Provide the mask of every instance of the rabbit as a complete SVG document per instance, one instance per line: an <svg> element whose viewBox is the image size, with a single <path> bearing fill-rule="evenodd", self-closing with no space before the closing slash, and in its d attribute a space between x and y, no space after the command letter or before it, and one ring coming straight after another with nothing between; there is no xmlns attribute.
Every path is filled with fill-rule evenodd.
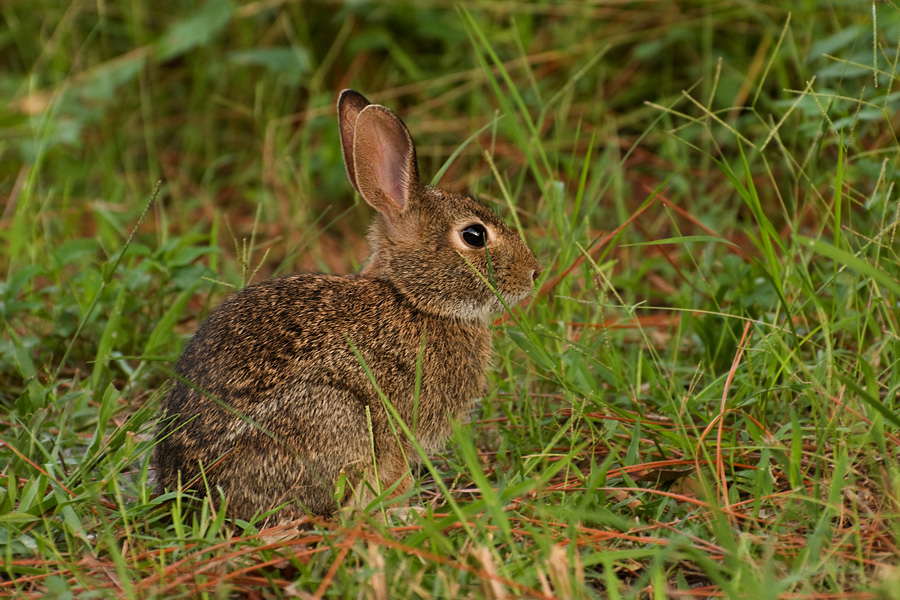
<svg viewBox="0 0 900 600"><path fill-rule="evenodd" d="M330 517L343 506L365 507L378 491L395 487L389 497L395 498L409 491L418 451L398 427L392 427L393 417L378 391L390 402L426 453L438 450L451 434L451 422L465 416L474 399L484 394L492 343L489 316L503 310L498 293L510 307L531 294L541 266L528 246L487 207L471 197L426 186L419 178L415 148L406 126L391 110L371 102L354 90L344 90L338 100L339 132L347 175L354 188L377 213L368 236L371 254L361 273L348 275L296 274L254 284L225 299L196 332L176 364L173 385L162 403L153 456L157 493L179 489L209 490L232 518L247 520L277 508L276 516L286 519L310 514ZM343 498L335 491L343 483Z"/></svg>

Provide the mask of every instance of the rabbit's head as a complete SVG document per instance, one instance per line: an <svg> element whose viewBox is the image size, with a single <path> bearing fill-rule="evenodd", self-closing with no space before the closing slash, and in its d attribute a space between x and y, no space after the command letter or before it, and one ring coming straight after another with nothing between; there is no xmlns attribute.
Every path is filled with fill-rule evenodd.
<svg viewBox="0 0 900 600"><path fill-rule="evenodd" d="M369 235L372 253L363 274L390 282L419 309L429 313L469 320L487 320L490 314L504 310L497 293L510 307L530 294L541 269L537 260L518 234L505 225L489 208L472 198L426 186L419 178L414 144L406 127L393 112L382 106L372 104L355 91L346 90L339 96L338 109L343 156L349 179L367 203L378 211Z"/></svg>

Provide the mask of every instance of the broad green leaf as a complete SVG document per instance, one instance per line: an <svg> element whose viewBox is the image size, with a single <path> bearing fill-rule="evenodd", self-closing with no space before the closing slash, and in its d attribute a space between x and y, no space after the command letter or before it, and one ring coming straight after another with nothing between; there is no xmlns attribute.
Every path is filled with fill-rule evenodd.
<svg viewBox="0 0 900 600"><path fill-rule="evenodd" d="M834 260L865 276L869 277L879 284L890 290L894 294L900 297L900 284L875 266L851 253L820 240L815 240L799 235L794 238L808 245L816 253Z"/></svg>
<svg viewBox="0 0 900 600"><path fill-rule="evenodd" d="M231 20L235 9L234 3L230 0L209 0L191 16L173 23L157 43L158 55L161 60L168 60L185 53L196 47L207 44L215 35L222 31Z"/></svg>

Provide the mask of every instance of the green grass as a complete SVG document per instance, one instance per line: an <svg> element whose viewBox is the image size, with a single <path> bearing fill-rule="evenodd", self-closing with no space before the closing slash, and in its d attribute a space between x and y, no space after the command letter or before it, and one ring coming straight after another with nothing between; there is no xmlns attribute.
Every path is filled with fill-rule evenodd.
<svg viewBox="0 0 900 600"><path fill-rule="evenodd" d="M752 2L462 3L140 2L70 3L0 3L0 408L0 594L28 597L284 597L843 598L900 600L900 322L899 190L900 8L895 2L829 1L764 4ZM536 296L498 324L489 390L440 456L432 456L409 501L425 511L406 525L375 511L316 522L300 534L256 524L236 535L218 505L189 512L185 497L150 495L152 428L174 361L199 322L229 293L249 282L293 271L352 272L364 261L369 207L354 198L342 166L333 104L340 89L351 86L398 112L416 138L423 177L479 195L522 231L545 266Z"/></svg>

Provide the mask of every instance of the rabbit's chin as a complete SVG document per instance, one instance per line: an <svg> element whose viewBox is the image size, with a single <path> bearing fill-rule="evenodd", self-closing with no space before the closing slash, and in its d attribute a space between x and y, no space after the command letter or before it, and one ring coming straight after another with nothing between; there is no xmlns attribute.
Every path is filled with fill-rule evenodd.
<svg viewBox="0 0 900 600"><path fill-rule="evenodd" d="M504 300L510 308L512 308L517 305L517 304L531 295L533 291L532 289L528 289L517 293L508 293L502 294Z"/></svg>
<svg viewBox="0 0 900 600"><path fill-rule="evenodd" d="M491 316L505 312L506 308L498 298L494 296L487 302L461 301L449 311L452 316L463 320L467 320L488 322ZM530 291L526 292L514 293L506 293L502 294L503 301L510 309L517 305L522 300L531 295Z"/></svg>
<svg viewBox="0 0 900 600"><path fill-rule="evenodd" d="M444 314L449 317L465 321L476 321L485 323L488 322L492 314L499 311L492 303L480 303L472 301L460 301L454 305L446 308Z"/></svg>

